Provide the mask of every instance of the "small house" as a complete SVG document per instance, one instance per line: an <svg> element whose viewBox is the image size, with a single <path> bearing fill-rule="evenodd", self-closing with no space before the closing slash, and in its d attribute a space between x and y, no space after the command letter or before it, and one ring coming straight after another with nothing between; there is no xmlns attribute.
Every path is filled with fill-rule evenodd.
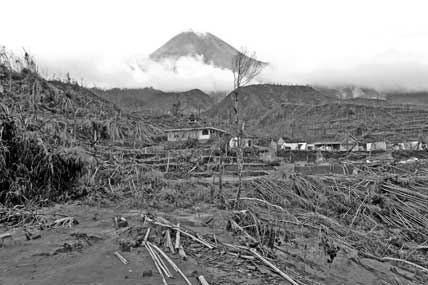
<svg viewBox="0 0 428 285"><path fill-rule="evenodd" d="M298 149L304 151L302 150L307 150L307 148L308 144L305 142L300 142L302 143L298 143Z"/></svg>
<svg viewBox="0 0 428 285"><path fill-rule="evenodd" d="M404 149L407 150L419 150L420 148L420 143L417 141L409 141L404 143Z"/></svg>
<svg viewBox="0 0 428 285"><path fill-rule="evenodd" d="M307 150L307 145L309 145L305 142L285 142L282 144L278 146L283 150Z"/></svg>
<svg viewBox="0 0 428 285"><path fill-rule="evenodd" d="M401 142L390 142L385 146L387 146L387 150L396 151L404 150L405 148L405 144Z"/></svg>
<svg viewBox="0 0 428 285"><path fill-rule="evenodd" d="M289 143L285 142L279 146L283 150L298 150L298 143Z"/></svg>
<svg viewBox="0 0 428 285"><path fill-rule="evenodd" d="M241 140L241 147L251 147L254 145L254 141L253 138L249 137L242 137ZM234 137L230 139L229 144L230 148L234 148L238 147L238 140L240 140L236 137Z"/></svg>
<svg viewBox="0 0 428 285"><path fill-rule="evenodd" d="M354 152L359 151L365 151L366 149L366 144L364 143L353 141L350 141L343 143L340 148L341 151L350 151Z"/></svg>
<svg viewBox="0 0 428 285"><path fill-rule="evenodd" d="M341 142L315 142L317 143L313 143L314 147L314 150L329 151L340 151L344 150L342 145Z"/></svg>
<svg viewBox="0 0 428 285"><path fill-rule="evenodd" d="M171 142L184 141L191 139L195 139L201 142L205 142L216 137L220 137L225 135L226 133L225 131L217 128L211 127L196 127L192 128L170 129L165 130L167 136L167 140Z"/></svg>
<svg viewBox="0 0 428 285"><path fill-rule="evenodd" d="M367 143L366 146L366 150L369 151L385 151L387 150L387 146L385 141L377 141L379 142L375 142Z"/></svg>

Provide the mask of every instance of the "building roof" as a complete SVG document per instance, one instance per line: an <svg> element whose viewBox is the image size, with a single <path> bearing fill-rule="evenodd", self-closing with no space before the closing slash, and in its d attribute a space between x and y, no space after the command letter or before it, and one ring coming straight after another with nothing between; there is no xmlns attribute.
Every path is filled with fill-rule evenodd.
<svg viewBox="0 0 428 285"><path fill-rule="evenodd" d="M324 145L329 145L338 144L342 144L342 142L336 141L328 141L324 142L315 142L310 144L317 145L321 144Z"/></svg>
<svg viewBox="0 0 428 285"><path fill-rule="evenodd" d="M241 139L257 139L257 137L255 136L242 136ZM235 136L230 139L239 139L237 138L239 137Z"/></svg>
<svg viewBox="0 0 428 285"><path fill-rule="evenodd" d="M202 130L209 129L224 133L227 133L224 130L213 127L188 127L190 128L185 128L169 129L163 130L166 132L174 132L187 131L198 130Z"/></svg>

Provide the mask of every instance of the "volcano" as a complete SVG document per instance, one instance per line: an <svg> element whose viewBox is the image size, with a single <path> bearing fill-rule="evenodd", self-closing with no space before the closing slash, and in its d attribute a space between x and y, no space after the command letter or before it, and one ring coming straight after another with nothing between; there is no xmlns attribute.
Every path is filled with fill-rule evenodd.
<svg viewBox="0 0 428 285"><path fill-rule="evenodd" d="M235 48L221 39L210 33L201 33L190 30L190 31L183 32L175 36L151 54L150 59L157 62L160 62L168 60L177 60L182 57L193 57L197 58L202 57L204 63L213 65L216 67L224 69L232 69L232 58L240 52Z"/></svg>

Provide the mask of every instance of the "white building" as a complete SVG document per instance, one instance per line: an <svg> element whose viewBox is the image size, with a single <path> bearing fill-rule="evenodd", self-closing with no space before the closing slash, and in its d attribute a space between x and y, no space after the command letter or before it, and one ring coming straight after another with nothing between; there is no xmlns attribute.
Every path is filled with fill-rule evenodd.
<svg viewBox="0 0 428 285"><path fill-rule="evenodd" d="M244 147L250 147L254 145L253 142L253 138L247 137L243 137L245 138L241 138L241 146ZM230 148L234 148L238 147L238 138L236 137L234 137L230 139L229 144Z"/></svg>
<svg viewBox="0 0 428 285"><path fill-rule="evenodd" d="M366 146L366 150L369 151L373 151L378 150L385 151L387 150L387 146L385 141L380 141L378 142L367 143Z"/></svg>
<svg viewBox="0 0 428 285"><path fill-rule="evenodd" d="M225 135L227 133L223 130L211 127L197 127L195 128L170 129L164 131L166 132L168 141L186 141L189 139L196 139L201 142L205 142L213 138Z"/></svg>
<svg viewBox="0 0 428 285"><path fill-rule="evenodd" d="M283 150L307 150L307 145L309 145L305 142L291 142L293 143L287 142L285 142L279 146Z"/></svg>
<svg viewBox="0 0 428 285"><path fill-rule="evenodd" d="M314 147L314 150L329 151L342 151L344 150L341 142L331 142L327 141L329 142L317 142L313 143Z"/></svg>

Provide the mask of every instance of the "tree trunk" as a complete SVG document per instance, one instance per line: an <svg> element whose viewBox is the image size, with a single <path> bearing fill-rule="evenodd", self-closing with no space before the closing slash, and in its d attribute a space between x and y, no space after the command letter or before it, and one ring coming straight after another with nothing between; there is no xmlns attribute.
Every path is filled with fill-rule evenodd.
<svg viewBox="0 0 428 285"><path fill-rule="evenodd" d="M223 154L221 146L220 148L220 153L218 169L218 173L219 189L219 195L222 195L223 185L222 186L223 170Z"/></svg>
<svg viewBox="0 0 428 285"><path fill-rule="evenodd" d="M239 206L242 189L242 181L243 163L243 153L240 141L240 137L238 140L238 152L237 156L238 172L239 183L237 195L236 197L235 208L238 208Z"/></svg>
<svg viewBox="0 0 428 285"><path fill-rule="evenodd" d="M238 190L234 207L235 209L239 207L240 200L242 189L242 140L240 124L239 119L238 99L239 91L239 86L235 89L234 93L235 97L234 108L236 119L235 117L236 129L237 139L238 141L237 146L238 150L237 155L237 161L238 171L239 183Z"/></svg>

